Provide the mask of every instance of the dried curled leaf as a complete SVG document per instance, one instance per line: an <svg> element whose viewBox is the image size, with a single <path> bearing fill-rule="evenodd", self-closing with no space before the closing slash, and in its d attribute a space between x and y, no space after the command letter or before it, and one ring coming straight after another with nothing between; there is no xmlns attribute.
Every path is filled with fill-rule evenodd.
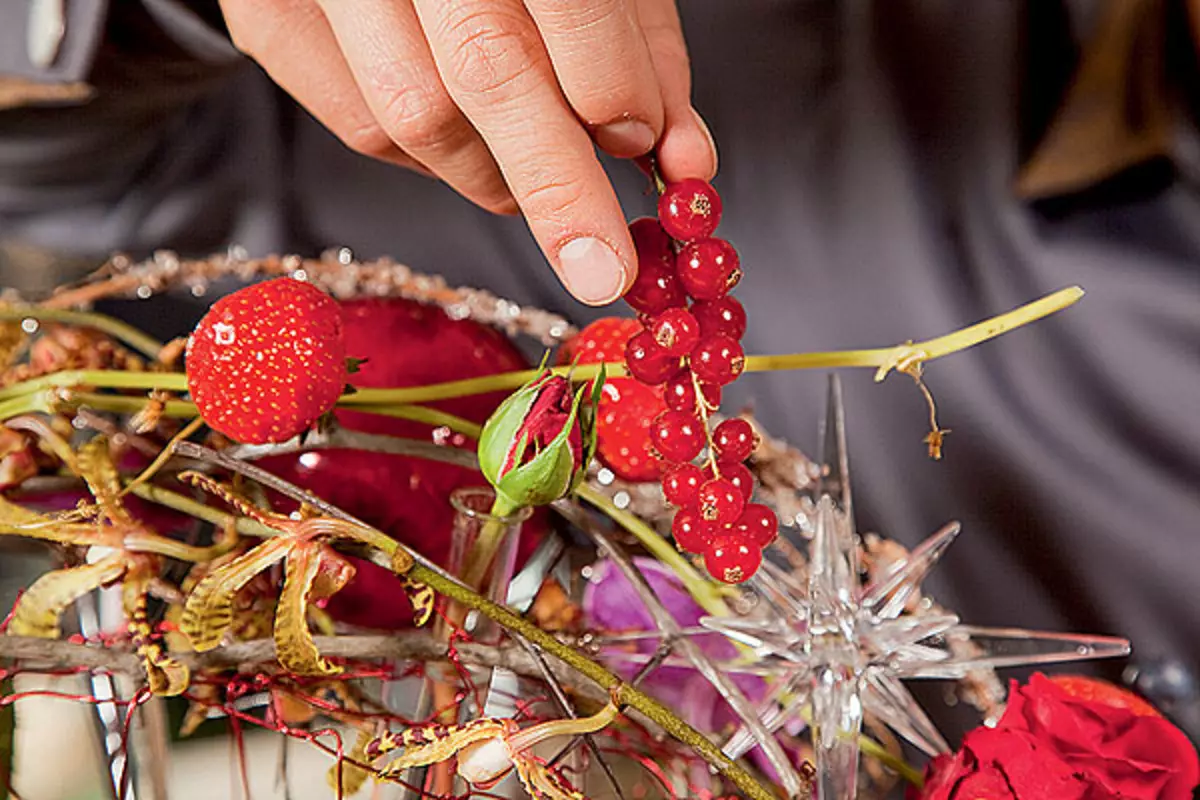
<svg viewBox="0 0 1200 800"><path fill-rule="evenodd" d="M331 675L340 673L342 668L325 660L318 651L308 626L307 611L310 598L319 576L329 580L328 576L322 576L323 547L315 543L294 544L287 557L285 581L281 591L275 617L274 632L278 660L285 669L299 675Z"/></svg>
<svg viewBox="0 0 1200 800"><path fill-rule="evenodd" d="M435 609L436 595L433 589L426 584L406 578L402 578L402 585L413 608L413 624L417 627L422 627L428 623Z"/></svg>
<svg viewBox="0 0 1200 800"><path fill-rule="evenodd" d="M463 725L449 726L433 725L406 729L397 737L389 733L381 737L381 746L373 752L373 748L368 747L368 755L374 758L395 747L402 746L405 750L400 756L392 760L380 774L387 776L394 775L413 767L428 765L446 760L472 744L503 737L516 727L512 721L489 718L478 718Z"/></svg>
<svg viewBox="0 0 1200 800"><path fill-rule="evenodd" d="M187 689L190 681L190 674L187 667L166 655L161 645L152 639L153 630L147 617L147 597L152 575L149 571L143 571L134 579L127 575L122 587L123 603L127 619L127 627L137 653L142 659L151 693L164 696L175 696Z"/></svg>
<svg viewBox="0 0 1200 800"><path fill-rule="evenodd" d="M78 598L97 588L121 578L127 568L122 553L113 553L94 563L50 572L40 577L18 600L8 629L10 634L46 638L58 638L60 634L60 619L65 609Z"/></svg>
<svg viewBox="0 0 1200 800"><path fill-rule="evenodd" d="M84 545L102 544L105 537L94 524L88 524L71 521L77 518L76 512L54 516L38 514L0 497L0 535L15 535L67 544Z"/></svg>
<svg viewBox="0 0 1200 800"><path fill-rule="evenodd" d="M532 759L516 758L514 762L517 776L525 789L532 797L547 800L589 800L586 796L577 790L556 771Z"/></svg>
<svg viewBox="0 0 1200 800"><path fill-rule="evenodd" d="M102 512L115 527L135 527L136 523L121 501L121 484L119 474L113 462L106 437L96 436L79 449L75 466L78 473L85 481Z"/></svg>
<svg viewBox="0 0 1200 800"><path fill-rule="evenodd" d="M397 547L393 553L391 560L391 568L394 573L401 578L403 588L409 599L413 609L413 619L415 627L421 627L428 623L435 609L436 595L430 587L423 583L406 577L415 564L412 556L404 547Z"/></svg>
<svg viewBox="0 0 1200 800"><path fill-rule="evenodd" d="M203 578L188 597L180 623L180 630L189 640L195 650L202 652L215 648L233 624L233 597L256 575L284 558L295 542L285 537L279 537L265 541L244 554L219 567Z"/></svg>
<svg viewBox="0 0 1200 800"><path fill-rule="evenodd" d="M237 493L232 487L215 480L204 474L192 471L181 472L177 477L179 481L195 486L219 498L231 507L243 515L270 527L277 527L280 521L288 518L272 514L256 506L248 500Z"/></svg>

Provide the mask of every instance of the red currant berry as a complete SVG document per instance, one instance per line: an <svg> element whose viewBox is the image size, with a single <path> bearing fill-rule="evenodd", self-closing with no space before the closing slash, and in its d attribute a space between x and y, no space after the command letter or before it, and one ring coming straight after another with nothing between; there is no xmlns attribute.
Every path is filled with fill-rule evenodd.
<svg viewBox="0 0 1200 800"><path fill-rule="evenodd" d="M662 479L662 483L664 494L668 502L680 508L691 508L696 505L699 486L705 481L705 476L700 467L690 463L683 463L672 467L665 473Z"/></svg>
<svg viewBox="0 0 1200 800"><path fill-rule="evenodd" d="M743 305L733 297L727 295L716 300L695 302L690 310L700 326L702 336L718 333L726 335L738 341L744 336L747 326L747 317Z"/></svg>
<svg viewBox="0 0 1200 800"><path fill-rule="evenodd" d="M778 520L774 512L767 506L755 503L746 504L745 509L733 529L738 537L759 547L766 547L774 540L778 532Z"/></svg>
<svg viewBox="0 0 1200 800"><path fill-rule="evenodd" d="M703 381L723 386L732 382L741 374L745 366L745 356L740 344L735 340L722 334L703 337L690 356L690 363L693 373Z"/></svg>
<svg viewBox="0 0 1200 800"><path fill-rule="evenodd" d="M675 251L670 238L654 218L641 218L631 223L630 230L638 256L638 275L624 297L625 301L641 314L656 315L669 308L685 306L686 296L675 275Z"/></svg>
<svg viewBox="0 0 1200 800"><path fill-rule="evenodd" d="M719 458L724 460L740 462L745 460L751 455L757 444L757 438L752 426L746 420L739 418L732 418L723 421L715 427L713 434L713 443Z"/></svg>
<svg viewBox="0 0 1200 800"><path fill-rule="evenodd" d="M710 236L718 226L722 211L722 202L716 190L707 182L699 179L686 179L668 185L658 200L658 218L666 232L675 239L686 242Z"/></svg>
<svg viewBox="0 0 1200 800"><path fill-rule="evenodd" d="M725 479L729 481L737 487L745 501L749 502L754 490L755 484L753 474L743 463L736 462L719 461L718 466L718 473Z"/></svg>
<svg viewBox="0 0 1200 800"><path fill-rule="evenodd" d="M680 357L689 354L700 338L699 326L689 311L683 308L670 308L658 315L647 329L661 348L670 355Z"/></svg>
<svg viewBox="0 0 1200 800"><path fill-rule="evenodd" d="M697 495L697 505L703 519L723 525L732 525L740 517L745 505L745 500L740 489L727 479L721 478L714 478L703 483L699 488Z"/></svg>
<svg viewBox="0 0 1200 800"><path fill-rule="evenodd" d="M717 526L702 519L700 515L693 510L680 510L675 516L672 522L672 534L678 547L685 552L694 553L702 553L709 546L717 532Z"/></svg>
<svg viewBox="0 0 1200 800"><path fill-rule="evenodd" d="M697 407L695 381L690 370L684 372L668 380L663 389L665 404L671 409L695 414ZM721 388L713 384L703 383L699 385L708 412L714 411L720 406L721 396Z"/></svg>
<svg viewBox="0 0 1200 800"><path fill-rule="evenodd" d="M627 341L625 353L626 363L630 373L640 382L653 386L660 384L683 370L682 360L677 356L671 356L655 343L653 336L644 330Z"/></svg>
<svg viewBox="0 0 1200 800"><path fill-rule="evenodd" d="M681 287L693 298L703 301L710 301L722 297L740 281L742 275L738 256L732 245L723 239L709 238L691 243L681 250L676 261L676 271Z"/></svg>
<svg viewBox="0 0 1200 800"><path fill-rule="evenodd" d="M715 578L726 583L740 583L752 577L762 563L762 552L761 548L735 535L726 534L715 538L704 553L705 565L710 574Z"/></svg>
<svg viewBox="0 0 1200 800"><path fill-rule="evenodd" d="M675 463L689 462L699 454L705 443L705 439L702 423L693 415L682 412L667 410L658 415L652 423L650 431L651 446L666 460Z"/></svg>

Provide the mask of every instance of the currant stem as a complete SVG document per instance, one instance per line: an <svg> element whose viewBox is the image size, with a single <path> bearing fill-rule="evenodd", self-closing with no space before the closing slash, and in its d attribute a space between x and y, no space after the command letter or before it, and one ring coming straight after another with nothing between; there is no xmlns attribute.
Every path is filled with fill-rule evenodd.
<svg viewBox="0 0 1200 800"><path fill-rule="evenodd" d="M703 428L708 449L707 465L713 479L721 477L717 462L716 451L711 430L709 426L709 419L710 411L702 390L701 384L695 373L691 373L691 378L696 397L696 409Z"/></svg>

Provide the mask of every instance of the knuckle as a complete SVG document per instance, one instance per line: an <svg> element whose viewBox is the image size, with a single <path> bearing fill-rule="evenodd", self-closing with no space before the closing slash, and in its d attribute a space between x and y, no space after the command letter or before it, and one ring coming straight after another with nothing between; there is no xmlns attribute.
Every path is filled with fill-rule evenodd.
<svg viewBox="0 0 1200 800"><path fill-rule="evenodd" d="M394 91L386 100L382 115L386 127L392 138L406 147L424 150L439 147L459 140L466 127L465 121L452 101L440 90L434 91L424 86L413 85Z"/></svg>
<svg viewBox="0 0 1200 800"><path fill-rule="evenodd" d="M647 31L647 38L657 57L661 62L686 69L690 61L689 54L685 43L681 37L664 28L659 36L654 35L651 31Z"/></svg>
<svg viewBox="0 0 1200 800"><path fill-rule="evenodd" d="M591 125L598 125L629 118L652 119L659 116L661 112L656 113L641 87L631 80L615 79L603 84L580 87L572 87L568 94L571 105L580 119Z"/></svg>
<svg viewBox="0 0 1200 800"><path fill-rule="evenodd" d="M557 32L568 34L582 34L589 33L595 28L616 20L617 15L626 13L626 6L624 0L592 0L585 4L563 3L552 0L540 3L539 20Z"/></svg>
<svg viewBox="0 0 1200 800"><path fill-rule="evenodd" d="M530 39L525 21L513 16L475 8L452 15L445 23L445 32L451 44L447 59L447 81L464 94L490 100L508 98L521 93L522 79L538 65L537 44Z"/></svg>
<svg viewBox="0 0 1200 800"><path fill-rule="evenodd" d="M346 146L355 152L373 158L379 159L390 153L396 147L388 133L377 123L372 121L350 126L339 132L338 136Z"/></svg>
<svg viewBox="0 0 1200 800"><path fill-rule="evenodd" d="M557 220L569 216L572 211L580 205L585 193L583 184L576 180L544 180L531 187L517 192L517 201L527 217L551 220Z"/></svg>

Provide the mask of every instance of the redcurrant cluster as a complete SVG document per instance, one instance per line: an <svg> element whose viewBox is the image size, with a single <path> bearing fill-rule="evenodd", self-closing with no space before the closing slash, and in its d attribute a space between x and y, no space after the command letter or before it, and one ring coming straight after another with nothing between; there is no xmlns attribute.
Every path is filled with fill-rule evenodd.
<svg viewBox="0 0 1200 800"><path fill-rule="evenodd" d="M659 198L658 219L642 218L630 224L638 254L640 274L624 298L638 313L644 329L627 343L625 356L630 374L647 385L662 386L667 409L655 418L650 428L651 446L668 465L662 481L666 499L679 509L671 527L679 549L703 555L708 571L719 580L735 584L752 576L761 564L763 548L775 538L779 521L767 506L750 502L755 480L744 463L756 446L754 429L745 419L727 419L710 431L709 416L719 408L722 388L738 378L746 363L740 340L746 329L746 314L741 304L728 294L742 276L737 251L725 240L713 237L723 208L717 192L706 181L690 179L666 185ZM693 462L708 448L702 467Z"/></svg>

